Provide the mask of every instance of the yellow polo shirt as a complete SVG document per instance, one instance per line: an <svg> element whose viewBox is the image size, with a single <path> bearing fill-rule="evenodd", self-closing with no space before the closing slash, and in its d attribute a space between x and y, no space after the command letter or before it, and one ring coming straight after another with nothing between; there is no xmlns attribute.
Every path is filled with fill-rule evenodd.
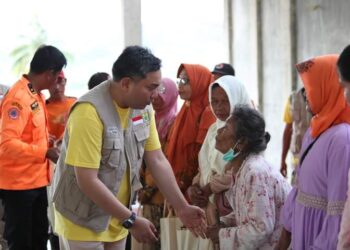
<svg viewBox="0 0 350 250"><path fill-rule="evenodd" d="M291 124L293 121L291 106L291 104L290 97L289 97L285 105L285 107L283 117L283 121L288 124Z"/></svg>
<svg viewBox="0 0 350 250"><path fill-rule="evenodd" d="M283 117L283 121L287 124L292 124L293 122L293 117L291 103L291 97L289 97L287 103L286 103ZM292 162L293 166L297 166L299 162L299 159L297 155L293 155L292 153Z"/></svg>
<svg viewBox="0 0 350 250"><path fill-rule="evenodd" d="M69 117L67 125L70 138L65 162L70 165L77 167L92 168L98 169L100 165L103 130L103 125L98 115L94 106L88 103L82 103L77 105ZM55 231L60 235L69 240L84 241L91 241L112 242L120 240L126 237L128 233L127 229L123 228L120 222L116 218L112 218L107 230L99 233L97 233L87 228L75 224L66 218L55 209ZM116 198L126 206L128 206L130 195L130 169L128 167L122 180L119 191ZM161 148L155 122L154 114L153 112L150 121L150 136L147 140L145 146L145 151L153 151ZM130 109L122 109L115 103L116 112L118 112L122 127L124 130L128 125Z"/></svg>

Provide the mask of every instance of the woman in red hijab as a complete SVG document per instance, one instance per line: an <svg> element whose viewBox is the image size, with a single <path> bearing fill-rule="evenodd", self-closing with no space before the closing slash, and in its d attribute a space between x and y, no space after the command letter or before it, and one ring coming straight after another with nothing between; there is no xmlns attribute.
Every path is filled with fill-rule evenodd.
<svg viewBox="0 0 350 250"><path fill-rule="evenodd" d="M176 118L172 129L168 137L168 145L165 153L172 167L182 192L185 193L186 189L191 185L193 177L198 173L198 154L205 137L207 131L211 124L215 121L215 117L212 113L209 107L208 92L208 88L212 80L212 74L206 67L195 64L181 64L178 70L177 76L178 90L180 98L184 100L184 104Z"/></svg>

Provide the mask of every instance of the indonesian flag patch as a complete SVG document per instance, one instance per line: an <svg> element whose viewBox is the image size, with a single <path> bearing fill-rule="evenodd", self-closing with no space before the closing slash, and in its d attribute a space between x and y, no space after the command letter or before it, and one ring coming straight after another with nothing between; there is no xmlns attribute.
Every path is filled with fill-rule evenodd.
<svg viewBox="0 0 350 250"><path fill-rule="evenodd" d="M133 117L132 120L133 126L140 125L138 124L143 124L144 122L143 117L140 115Z"/></svg>

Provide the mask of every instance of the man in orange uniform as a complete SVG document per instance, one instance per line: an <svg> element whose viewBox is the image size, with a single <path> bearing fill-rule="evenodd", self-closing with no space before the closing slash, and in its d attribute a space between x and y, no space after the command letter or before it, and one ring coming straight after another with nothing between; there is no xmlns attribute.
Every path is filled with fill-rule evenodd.
<svg viewBox="0 0 350 250"><path fill-rule="evenodd" d="M65 96L65 88L67 80L65 76L63 71L61 71L58 77L57 84L50 87L49 90L50 94L50 98L46 100L46 108L48 116L48 127L50 139L53 139L53 142L59 142L62 140L66 123L70 108L74 103L77 99L75 97L71 97Z"/></svg>
<svg viewBox="0 0 350 250"><path fill-rule="evenodd" d="M49 145L54 146L60 147L64 133L65 128L70 108L74 103L77 99L75 97L71 97L65 96L65 88L67 80L65 76L63 71L61 71L58 77L57 84L53 85L49 88L50 97L46 101L46 107L48 119ZM50 223L49 237L51 248L53 250L59 250L59 240L57 236L53 233L54 221L53 212L51 204L49 204L49 225Z"/></svg>
<svg viewBox="0 0 350 250"><path fill-rule="evenodd" d="M45 100L40 91L47 89L56 84L59 74L66 63L66 58L58 49L52 46L41 46L35 53L30 65L29 74L25 75L14 84L5 95L1 103L0 116L0 187L5 209L5 231L4 235L8 243L10 250L46 249L48 235L47 200L46 187L51 180L49 159L56 163L60 151L56 148L48 148L48 140L47 121L45 107Z"/></svg>
<svg viewBox="0 0 350 250"><path fill-rule="evenodd" d="M4 224L2 220L4 211L2 201L0 196L0 249L5 250L7 249L7 244L3 237ZM0 84L0 105L3 98L3 97L7 91L9 87L5 85Z"/></svg>

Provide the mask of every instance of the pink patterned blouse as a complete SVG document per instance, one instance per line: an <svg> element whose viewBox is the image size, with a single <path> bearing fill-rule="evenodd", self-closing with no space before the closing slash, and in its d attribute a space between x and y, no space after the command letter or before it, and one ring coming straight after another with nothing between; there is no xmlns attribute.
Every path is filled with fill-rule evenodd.
<svg viewBox="0 0 350 250"><path fill-rule="evenodd" d="M291 188L290 186L280 173L275 169L260 155L253 154L248 156L240 169L236 175L235 181L225 195L230 204L233 209L232 213L224 217L221 217L221 221L225 223L226 227L220 230L219 234L220 244L220 249L273 249L278 242L282 228L280 221L280 212L286 198Z"/></svg>

